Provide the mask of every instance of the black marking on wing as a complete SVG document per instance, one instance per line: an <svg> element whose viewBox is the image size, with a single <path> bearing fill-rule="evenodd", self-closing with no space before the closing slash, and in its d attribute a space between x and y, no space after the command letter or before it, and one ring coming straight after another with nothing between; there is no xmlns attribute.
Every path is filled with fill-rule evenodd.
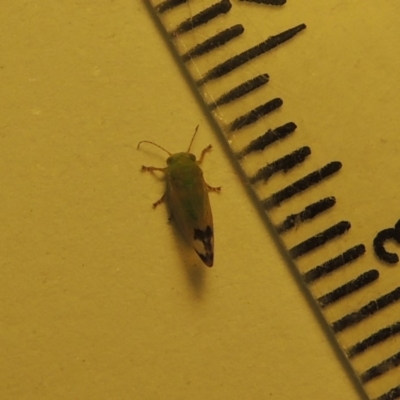
<svg viewBox="0 0 400 400"><path fill-rule="evenodd" d="M205 230L198 229L194 229L194 235L193 239L198 240L202 242L204 246L204 253L201 253L195 249L197 253L202 260L207 266L211 267L213 264L213 247L212 243L213 235L213 231L211 227L207 226Z"/></svg>

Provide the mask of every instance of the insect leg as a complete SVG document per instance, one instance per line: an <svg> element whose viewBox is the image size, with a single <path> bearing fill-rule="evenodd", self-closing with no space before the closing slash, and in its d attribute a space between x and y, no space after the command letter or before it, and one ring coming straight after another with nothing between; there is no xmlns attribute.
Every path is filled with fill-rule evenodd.
<svg viewBox="0 0 400 400"><path fill-rule="evenodd" d="M149 172L158 171L165 172L165 169L167 168L160 168L156 167L146 166L143 165L141 169L143 171Z"/></svg>
<svg viewBox="0 0 400 400"><path fill-rule="evenodd" d="M162 197L157 201L154 204L153 202L153 207L154 209L159 205L165 201L165 192Z"/></svg>
<svg viewBox="0 0 400 400"><path fill-rule="evenodd" d="M206 186L208 191L217 192L219 193L221 191L221 187L213 187L209 185L206 182Z"/></svg>
<svg viewBox="0 0 400 400"><path fill-rule="evenodd" d="M141 170L147 172L149 172L160 171L165 173L166 168L153 167L149 166L142 166ZM165 192L162 197L157 201L154 203L153 204L153 208L155 208L160 204L164 202L165 198Z"/></svg>
<svg viewBox="0 0 400 400"><path fill-rule="evenodd" d="M204 157L207 152L211 151L212 147L211 143L210 145L205 148L201 153L200 157L198 161L198 164L201 164L202 160L203 162Z"/></svg>

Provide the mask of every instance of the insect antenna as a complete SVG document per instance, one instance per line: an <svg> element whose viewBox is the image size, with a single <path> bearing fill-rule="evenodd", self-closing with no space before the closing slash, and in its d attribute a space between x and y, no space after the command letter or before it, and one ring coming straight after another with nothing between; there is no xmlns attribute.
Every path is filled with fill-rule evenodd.
<svg viewBox="0 0 400 400"><path fill-rule="evenodd" d="M171 156L173 154L171 153L167 150L161 146L155 143L150 141L144 140L145 141L140 141L137 146L137 149L139 149L140 145L143 143L148 143L153 145L159 148L164 151Z"/></svg>
<svg viewBox="0 0 400 400"><path fill-rule="evenodd" d="M191 141L189 145L189 147L187 151L187 153L189 153L194 140L198 130L199 126L198 124L197 127L196 126L195 131L192 137Z"/></svg>

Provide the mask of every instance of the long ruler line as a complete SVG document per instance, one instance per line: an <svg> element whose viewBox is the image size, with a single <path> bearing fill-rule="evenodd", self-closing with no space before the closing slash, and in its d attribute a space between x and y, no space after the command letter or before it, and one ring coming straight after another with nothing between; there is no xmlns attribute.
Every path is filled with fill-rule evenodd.
<svg viewBox="0 0 400 400"><path fill-rule="evenodd" d="M205 73L203 77L195 83L199 86L201 86L207 82L222 77L237 68L259 56L273 49L289 40L306 28L306 24L302 24L274 36L272 36L255 46L227 60Z"/></svg>
<svg viewBox="0 0 400 400"><path fill-rule="evenodd" d="M283 106L283 100L278 97L262 103L241 115L237 115L228 122L223 116L225 106L255 95L263 99L262 91L271 78L267 72L243 79L241 74L234 86L223 84L231 88L215 95L207 83L211 81L217 82L224 80L227 75L258 57L292 39L307 27L301 24L280 33L272 35L265 40L213 66L208 62L208 70L201 70L200 78L192 76L189 69L199 58L210 56L216 49L232 45L244 37L246 30L242 23L232 23L226 18L233 6L230 0L218 1L189 18L178 22L171 29L162 19L165 12L172 14L174 9L185 4L186 0L165 0L151 7L170 41L185 43L181 48L190 49L181 53L175 48L214 119L224 133L229 134L240 132L245 136L250 128L256 133L240 150L232 149L232 153L239 162L254 154L267 151L271 145L290 138L296 133L297 125L292 121L258 134L260 120L264 120L269 114ZM267 212L286 202L290 205L297 195L304 194L317 185L328 184L327 178L335 177L342 168L341 161L330 161L320 168L262 199L258 192L261 183L268 181L281 172L287 173L294 168L303 166L312 154L311 146L305 145L259 168L256 173L250 175L241 167L257 197ZM360 307L353 307L352 302L355 294L377 284L380 275L378 269L370 268L315 299L321 311L347 298L349 312L332 322L322 313L339 343L338 334L362 324L390 306L394 306L400 299L400 287L379 296ZM329 279L362 259L366 251L365 245L360 243L304 272L299 271L312 296L314 282ZM275 225L277 233L281 235L306 222L331 211L337 203L335 196L329 196L311 202L300 211L290 213ZM296 260L342 236L352 227L349 221L342 221L318 233L314 234L288 250L292 259ZM366 336L361 334L351 345L343 349L343 353L351 360L400 334L400 321L394 321ZM350 363L359 382L367 393L364 384L370 385L388 372L400 366L400 352L394 352L391 356L381 359L361 372ZM381 232L374 241L375 251L379 258L388 262L398 262L398 256L385 250L384 242L393 238L400 243L400 220L395 227ZM208 38L199 43L187 45L186 33L201 26L207 26ZM385 389L384 393L369 398L376 400L390 400L400 398L400 384ZM286 1L250 0L254 3L274 5L281 5ZM206 101L203 90L208 94ZM158 0L147 0L152 3Z"/></svg>

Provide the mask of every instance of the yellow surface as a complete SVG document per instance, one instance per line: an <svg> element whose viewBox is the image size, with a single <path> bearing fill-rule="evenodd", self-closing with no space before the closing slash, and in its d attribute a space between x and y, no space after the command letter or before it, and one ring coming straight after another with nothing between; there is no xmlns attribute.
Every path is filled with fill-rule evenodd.
<svg viewBox="0 0 400 400"><path fill-rule="evenodd" d="M5 399L295 399L354 400L360 398L296 283L265 228L143 4L137 0L83 2L31 1L14 0L2 6L0 17L1 47L0 148L1 222L0 339L2 346L0 361L0 398ZM203 164L207 182L224 187L220 195L211 195L216 235L216 255L213 270L201 265L169 223L167 211L162 207L153 212L151 205L163 192L163 183L150 175L140 173L140 165L164 165L164 154L151 147L136 151L138 140L153 140L173 151L185 149L196 124L201 125L193 150L197 154L210 142L215 148Z"/></svg>

